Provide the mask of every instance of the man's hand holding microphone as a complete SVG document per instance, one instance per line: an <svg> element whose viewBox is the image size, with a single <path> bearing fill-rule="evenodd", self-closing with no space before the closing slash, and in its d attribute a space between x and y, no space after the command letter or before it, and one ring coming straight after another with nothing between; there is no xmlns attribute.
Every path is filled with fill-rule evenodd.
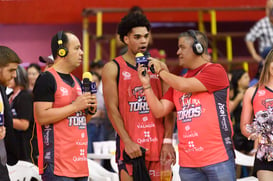
<svg viewBox="0 0 273 181"><path fill-rule="evenodd" d="M96 83L92 81L92 74L89 72L84 72L83 75L82 80L83 78L82 89L83 94L91 94L91 106L86 109L85 108L85 113L88 114L94 115L96 113L97 109L97 108L96 94L95 96L96 92L97 94Z"/></svg>
<svg viewBox="0 0 273 181"><path fill-rule="evenodd" d="M88 114L93 115L96 113L97 109L97 104L96 95L95 95L97 91L95 82L92 81L92 74L89 72L84 72L83 75L82 90L83 94L76 99L73 103L74 105L78 107L79 110L85 110L85 113Z"/></svg>
<svg viewBox="0 0 273 181"><path fill-rule="evenodd" d="M157 74L159 77L160 72L164 70L165 71L169 72L167 65L163 62L151 57L146 57L141 53L137 53L136 56L136 62L138 67L139 77L142 83L144 88L146 84L148 87L150 83L150 79L149 74L147 74L148 69L150 69L151 72Z"/></svg>

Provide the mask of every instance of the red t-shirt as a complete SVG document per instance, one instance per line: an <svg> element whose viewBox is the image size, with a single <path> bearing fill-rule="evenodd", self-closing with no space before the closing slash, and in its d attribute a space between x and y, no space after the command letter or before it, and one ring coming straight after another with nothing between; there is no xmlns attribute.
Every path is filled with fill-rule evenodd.
<svg viewBox="0 0 273 181"><path fill-rule="evenodd" d="M202 82L209 91L203 92L198 92L192 93L180 92L171 88L168 91L164 96L163 99L167 99L174 103L177 111L177 120L179 143L179 165L185 167L201 167L222 162L228 160L227 150L233 149L232 138L232 125L229 114L229 88L228 90L229 83L227 75L225 71L221 65L208 63L194 70L190 70L184 77L195 77Z"/></svg>

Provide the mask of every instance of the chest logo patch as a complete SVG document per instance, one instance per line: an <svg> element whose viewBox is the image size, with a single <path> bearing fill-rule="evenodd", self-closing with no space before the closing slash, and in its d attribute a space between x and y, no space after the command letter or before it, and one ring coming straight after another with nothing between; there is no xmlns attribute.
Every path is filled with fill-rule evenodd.
<svg viewBox="0 0 273 181"><path fill-rule="evenodd" d="M129 72L125 71L122 72L123 80L130 80L131 78L131 74Z"/></svg>

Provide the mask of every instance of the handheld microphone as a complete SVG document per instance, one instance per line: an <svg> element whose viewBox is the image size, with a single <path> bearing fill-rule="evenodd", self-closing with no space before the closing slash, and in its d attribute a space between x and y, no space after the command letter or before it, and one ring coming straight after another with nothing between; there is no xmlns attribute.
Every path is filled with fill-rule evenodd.
<svg viewBox="0 0 273 181"><path fill-rule="evenodd" d="M82 90L83 94L85 92L91 92L89 93L93 94L97 93L96 84L95 82L92 82L92 74L89 72L84 72L82 78L83 79L82 84ZM90 108L92 112L91 112L87 109L85 109L85 113L88 114L86 113L93 115L94 115L96 111L94 112L93 113L94 107L90 107Z"/></svg>
<svg viewBox="0 0 273 181"><path fill-rule="evenodd" d="M148 58L152 56L151 55L149 51L145 51L144 54L144 56ZM152 73L155 73L154 65L151 65L150 69Z"/></svg>
<svg viewBox="0 0 273 181"><path fill-rule="evenodd" d="M146 67L148 67L148 62L149 62L146 55L145 57L143 53L137 53L135 57L136 58L136 62L137 64L141 64L145 66ZM152 67L151 65L150 69L152 73L155 73L153 65ZM142 72L142 75L145 76L146 74L146 70Z"/></svg>
<svg viewBox="0 0 273 181"><path fill-rule="evenodd" d="M82 77L83 81L82 86L82 92L91 92L89 93L93 94L97 93L96 84L95 82L92 82L92 74L89 72L84 72Z"/></svg>
<svg viewBox="0 0 273 181"><path fill-rule="evenodd" d="M1 112L0 115L0 126L4 126L4 116Z"/></svg>

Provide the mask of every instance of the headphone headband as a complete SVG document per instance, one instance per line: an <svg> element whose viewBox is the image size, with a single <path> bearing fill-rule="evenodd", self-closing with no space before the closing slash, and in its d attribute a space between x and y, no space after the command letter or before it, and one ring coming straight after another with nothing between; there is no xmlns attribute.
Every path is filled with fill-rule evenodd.
<svg viewBox="0 0 273 181"><path fill-rule="evenodd" d="M196 41L198 41L196 35L195 31L193 30L188 30L189 35Z"/></svg>
<svg viewBox="0 0 273 181"><path fill-rule="evenodd" d="M63 34L63 31L59 31L57 34L58 41L57 39L58 47L57 53L60 57L64 57L66 56L68 52L67 48L64 47L62 38Z"/></svg>
<svg viewBox="0 0 273 181"><path fill-rule="evenodd" d="M187 31L190 36L194 39L193 46L192 44L193 52L197 55L202 55L204 53L204 49L203 45L199 42L196 35L195 30L189 30Z"/></svg>

